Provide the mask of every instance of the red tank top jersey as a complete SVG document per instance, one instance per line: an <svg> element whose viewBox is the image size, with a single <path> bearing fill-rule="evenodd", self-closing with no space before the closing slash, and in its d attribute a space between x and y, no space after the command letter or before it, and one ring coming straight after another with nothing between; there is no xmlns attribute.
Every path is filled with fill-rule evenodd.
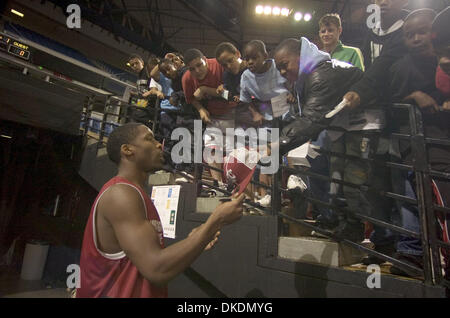
<svg viewBox="0 0 450 318"><path fill-rule="evenodd" d="M141 188L133 184L124 178L116 176L106 183L100 191L92 207L84 235L80 261L80 281L81 285L77 292L77 298L111 297L114 298L137 298L160 297L167 297L167 287L162 288L153 286L149 281L142 276L123 251L115 254L107 254L101 251L97 247L97 242L95 226L95 215L98 202L101 197L112 185L119 184L125 184L137 189L145 204L147 218L152 224L160 237L161 248L164 248L163 243L163 234L160 219L156 209L149 197Z"/></svg>

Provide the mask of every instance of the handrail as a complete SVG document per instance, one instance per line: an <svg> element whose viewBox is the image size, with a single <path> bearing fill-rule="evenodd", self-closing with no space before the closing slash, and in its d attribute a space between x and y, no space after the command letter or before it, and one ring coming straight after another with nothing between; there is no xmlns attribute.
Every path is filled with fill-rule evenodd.
<svg viewBox="0 0 450 318"><path fill-rule="evenodd" d="M438 247L450 249L450 244L437 238L436 227L437 219L434 212L443 212L450 215L450 208L438 206L432 202L431 186L430 177L436 177L443 179L450 180L450 173L428 169L426 144L436 144L450 147L450 141L436 138L428 138L423 136L421 115L414 106L405 104L393 104L389 107L409 111L411 135L395 133L391 134L391 138L410 140L415 143L412 147L416 158L420 158L419 162L415 162L411 165L387 162L383 162L379 160L355 157L323 150L316 150L323 154L354 160L358 160L397 169L412 171L416 172L416 191L418 196L417 201L399 194L382 191L366 186L356 185L322 175L288 167L282 166L281 170L289 171L298 174L333 182L358 189L362 191L378 191L382 195L417 205L420 213L421 234L413 232L403 228L353 211L353 216L363 220L367 220L379 226L416 238L422 238L424 269L420 271L424 276L425 282L433 284L448 286L449 282L442 277L440 259ZM411 274L411 271L419 273L418 268L413 268L409 265L370 249L361 246L357 243L346 240L342 240L346 243L363 250L369 254L391 262ZM324 235L333 238L330 232L324 231L306 222L291 217L283 213L279 213L278 215L291 221L307 226ZM350 211L319 200L304 196L309 201L342 211Z"/></svg>
<svg viewBox="0 0 450 318"><path fill-rule="evenodd" d="M112 93L75 80L68 80L63 77L59 77L49 70L41 69L30 63L15 58L0 51L0 59L12 64L25 68L34 72L38 74L44 75L75 87L83 89L95 94L104 96L108 96L112 95Z"/></svg>
<svg viewBox="0 0 450 318"><path fill-rule="evenodd" d="M47 47L41 45L28 39L18 36L11 32L7 31L4 33L0 32L0 34L3 34L13 38L18 38L17 40L34 48L41 51L51 55L55 57L70 63L84 69L97 74L105 78L107 78L122 85L127 87L134 88L134 86L117 78L114 76L100 69L82 62L75 59L53 50Z"/></svg>
<svg viewBox="0 0 450 318"><path fill-rule="evenodd" d="M421 151L414 154L420 158L419 163L415 162L409 164L386 161L370 158L362 158L329 151L321 149L317 150L321 154L365 162L386 167L392 169L399 169L405 171L412 171L416 173L416 182L417 200L404 195L363 185L353 183L312 172L290 167L280 164L280 169L273 177L273 183L272 187L253 181L252 183L265 188L272 194L272 208L265 208L249 200L245 200L245 204L254 207L278 217L307 227L331 239L344 243L383 260L388 261L414 276L422 276L426 284L450 286L450 282L442 277L439 259L439 249L450 249L450 244L439 239L436 232L437 220L436 213L441 212L445 215L450 215L450 208L439 206L433 203L431 190L427 188L428 182L434 177L450 181L450 173L432 170L428 165L426 155L426 144L436 144L449 147L450 141L442 139L425 137L421 129L422 125L422 119L415 106L407 104L393 104L388 107L392 109L405 110L409 112L411 134L402 134L394 133L390 134L391 138L409 140L415 143L412 151ZM419 233L401 227L336 205L313 198L305 194L301 194L306 201L344 212L351 212L354 217L360 220L366 221L404 235L422 240L424 265L423 269L402 261L341 237L337 237L331 232L303 220L294 218L281 211L281 195L289 190L280 186L281 175L284 171L338 184L356 189L363 192L375 192L383 196L418 206L421 229ZM189 179L199 186L203 186L223 193L228 196L232 194L228 191L202 180L199 169L207 168L224 173L222 169L213 167L203 162L196 165L196 171L193 177L188 174L173 167L171 172L177 173ZM159 135L156 131L157 116L155 115L154 122L155 136ZM158 99L155 109L156 114L160 111ZM194 145L190 145L192 152Z"/></svg>

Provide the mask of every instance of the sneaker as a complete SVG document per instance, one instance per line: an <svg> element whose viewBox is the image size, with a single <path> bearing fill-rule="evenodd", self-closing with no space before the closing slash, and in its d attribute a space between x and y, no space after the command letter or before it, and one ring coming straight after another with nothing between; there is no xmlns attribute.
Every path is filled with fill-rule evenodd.
<svg viewBox="0 0 450 318"><path fill-rule="evenodd" d="M376 246L375 245L374 250L380 253L384 254L388 256L393 256L395 252L395 248L393 244L388 245ZM367 266L373 264L381 265L381 264L385 263L385 260L384 260L372 255L370 255L362 259L362 264L366 265Z"/></svg>
<svg viewBox="0 0 450 318"><path fill-rule="evenodd" d="M181 177L176 179L175 178L175 183L188 183L189 181L189 180L183 177Z"/></svg>
<svg viewBox="0 0 450 318"><path fill-rule="evenodd" d="M288 189L291 189L300 188L302 192L307 189L307 186L303 180L299 177L295 175L291 175L288 179L287 186Z"/></svg>
<svg viewBox="0 0 450 318"><path fill-rule="evenodd" d="M213 183L214 186L220 188L221 190L228 191L227 188L228 188L227 184L221 182L216 180L214 180ZM215 192L217 197L222 197L227 196L227 194L221 191L213 189L210 190Z"/></svg>
<svg viewBox="0 0 450 318"><path fill-rule="evenodd" d="M265 195L262 199L256 201L257 204L258 202L261 206L265 207L269 207L271 204L271 196L269 194Z"/></svg>
<svg viewBox="0 0 450 318"><path fill-rule="evenodd" d="M254 215L259 216L264 215L264 212L254 207L248 207L245 212L248 214L246 215Z"/></svg>
<svg viewBox="0 0 450 318"><path fill-rule="evenodd" d="M199 195L199 197L206 198L211 198L216 196L216 192L214 190L208 189L202 189Z"/></svg>

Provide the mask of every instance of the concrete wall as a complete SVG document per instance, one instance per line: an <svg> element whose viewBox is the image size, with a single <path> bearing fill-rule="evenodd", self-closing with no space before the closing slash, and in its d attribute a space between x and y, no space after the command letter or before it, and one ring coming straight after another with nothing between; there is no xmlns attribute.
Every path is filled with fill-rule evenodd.
<svg viewBox="0 0 450 318"><path fill-rule="evenodd" d="M367 297L445 297L443 288L426 286L421 281L402 278L398 278L391 275L381 275L381 288L376 290L368 289L366 282L369 274L365 272L352 271L337 267L330 267L278 258L277 243L278 243L277 218L272 216L244 216L240 221L223 229L218 242L212 250L204 253L192 264L191 270L179 276L169 284L169 296L194 298L201 297L255 297ZM192 204L184 200L180 204L177 219L177 240L167 240L168 246L186 237L192 229L205 221L208 215L193 212ZM192 185L186 184L183 188L183 195L193 195Z"/></svg>

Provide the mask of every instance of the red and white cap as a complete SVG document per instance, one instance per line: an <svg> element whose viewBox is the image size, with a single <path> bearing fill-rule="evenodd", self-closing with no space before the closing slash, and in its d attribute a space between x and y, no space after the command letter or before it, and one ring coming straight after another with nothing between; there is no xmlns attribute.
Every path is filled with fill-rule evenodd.
<svg viewBox="0 0 450 318"><path fill-rule="evenodd" d="M232 150L226 157L224 161L224 179L227 182L232 182L239 186L238 195L239 195L245 190L253 175L260 157L258 152L255 150L249 150L245 148L241 148Z"/></svg>

